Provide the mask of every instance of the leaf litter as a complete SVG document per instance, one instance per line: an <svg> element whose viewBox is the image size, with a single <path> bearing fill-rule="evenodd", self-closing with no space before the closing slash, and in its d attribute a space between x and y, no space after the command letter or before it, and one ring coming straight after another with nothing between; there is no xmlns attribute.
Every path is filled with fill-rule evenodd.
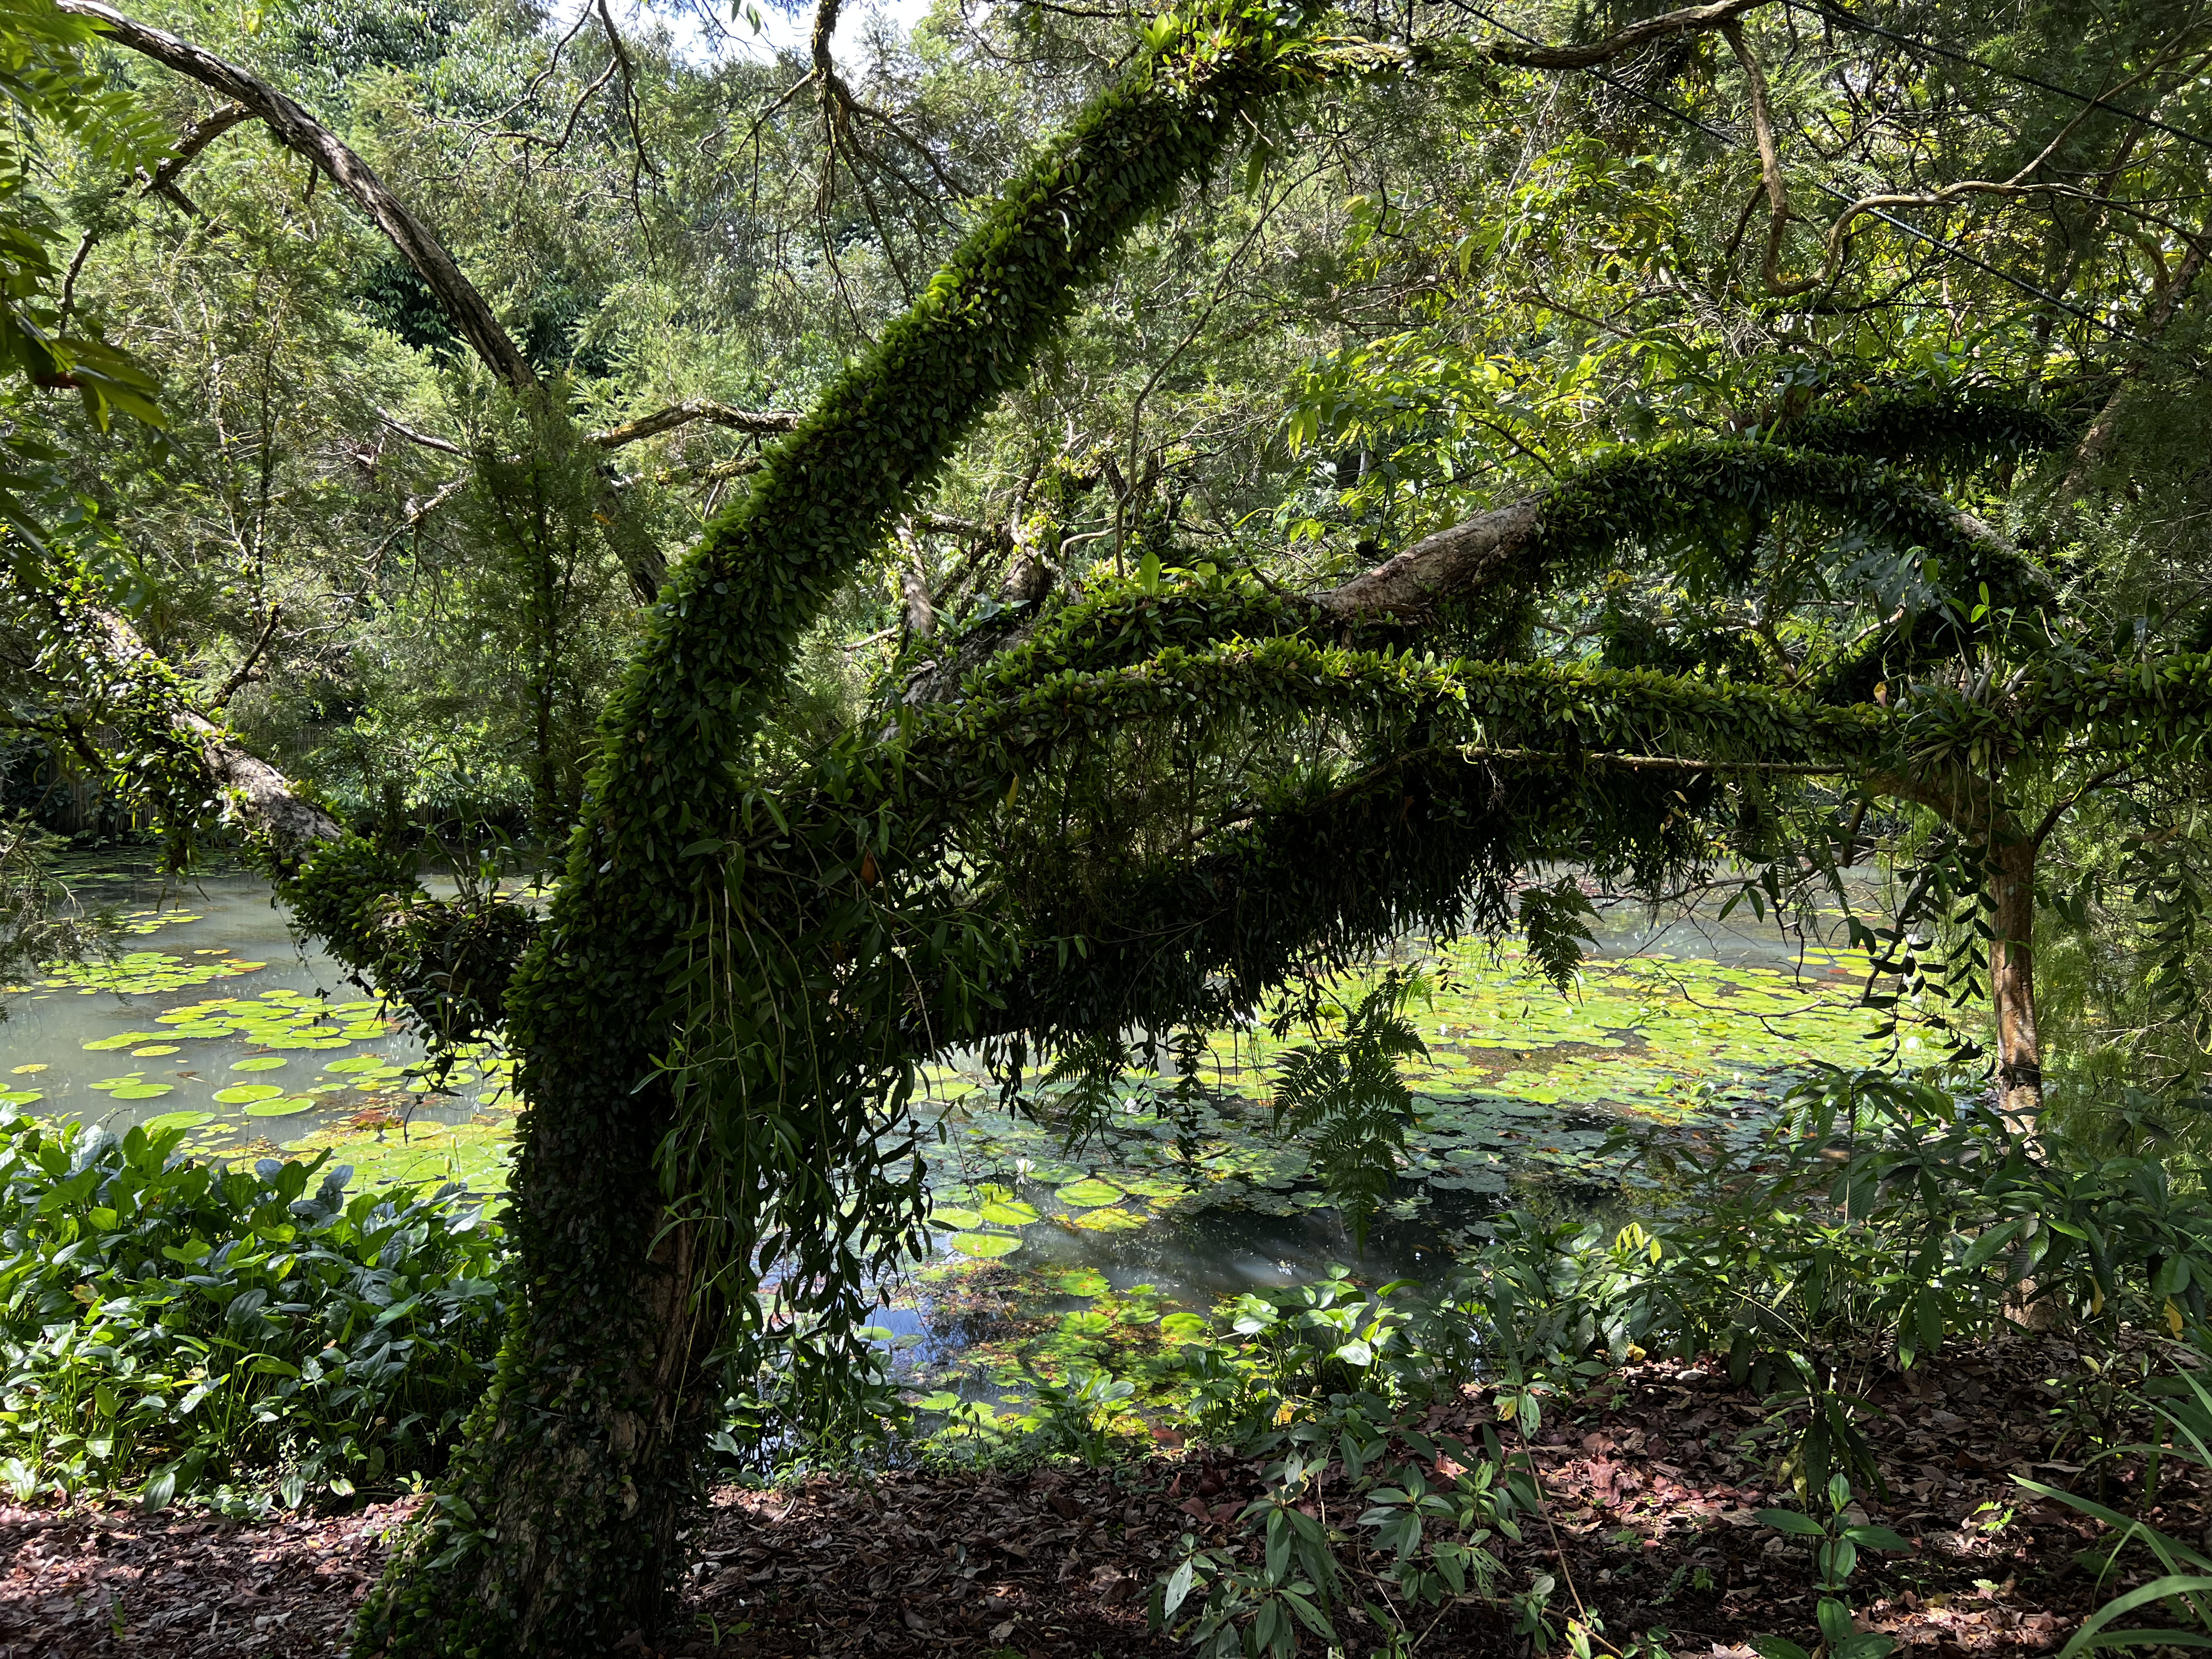
<svg viewBox="0 0 2212 1659"><path fill-rule="evenodd" d="M1163 1444L1147 1457L1107 1467L816 1477L774 1491L721 1487L690 1534L692 1564L669 1632L623 1645L644 1659L1015 1654L1024 1659L1164 1659L1183 1650L1146 1628L1151 1583L1175 1564L1186 1532L1216 1547L1240 1540L1233 1518L1259 1488L1258 1466L1220 1454ZM1534 1452L1550 1519L1504 1553L1514 1589L1540 1571L1569 1581L1617 1641L1659 1627L1679 1659L1743 1659L1763 1633L1810 1639L1814 1574L1809 1558L1757 1521L1758 1509L1780 1501L1759 1397L1729 1386L1720 1364L1631 1366L1553 1413ZM1869 1517L1912 1540L1910 1553L1863 1558L1853 1583L1857 1610L1917 1659L2055 1652L2087 1613L2143 1565L2126 1557L2102 1589L2075 1557L2100 1539L2095 1523L2025 1492L2012 1477L2077 1469L2065 1379L2081 1370L2077 1351L2052 1339L2023 1335L1927 1358L1910 1372L1869 1367L1863 1428L1885 1473L1889 1497L1860 1496ZM0 1651L13 1659L301 1659L333 1654L413 1499L347 1512L236 1522L185 1510L149 1516L123 1507L0 1508ZM1442 1655L1522 1652L1499 1610L1474 1603L1454 1609L1428 1648ZM2203 1480L2167 1466L2148 1516L2171 1534L2195 1537L2212 1517ZM1497 1415L1479 1387L1428 1414L1424 1431L1473 1437ZM2118 1461L2109 1482L2122 1507L2142 1488L2142 1464ZM1375 1633L1348 1614L1339 1626L1360 1652Z"/></svg>

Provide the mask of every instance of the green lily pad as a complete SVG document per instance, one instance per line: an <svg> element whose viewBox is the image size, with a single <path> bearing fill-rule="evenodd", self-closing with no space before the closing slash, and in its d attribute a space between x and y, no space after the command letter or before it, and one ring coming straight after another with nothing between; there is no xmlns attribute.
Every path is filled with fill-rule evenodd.
<svg viewBox="0 0 2212 1659"><path fill-rule="evenodd" d="M1091 1210L1081 1215L1071 1218L1071 1225L1088 1231L1132 1231L1140 1228L1145 1224L1143 1218L1129 1211L1115 1207L1103 1207Z"/></svg>
<svg viewBox="0 0 2212 1659"><path fill-rule="evenodd" d="M168 1033L152 1031L132 1031L115 1035L84 1043L82 1048L88 1052L110 1052L131 1048L142 1043L159 1042L165 1039Z"/></svg>
<svg viewBox="0 0 2212 1659"><path fill-rule="evenodd" d="M1124 1190L1132 1194L1163 1202L1172 1201L1190 1196L1195 1189L1188 1183L1156 1177L1145 1177L1120 1182Z"/></svg>
<svg viewBox="0 0 2212 1659"><path fill-rule="evenodd" d="M132 1049L132 1057L143 1058L161 1056L181 1052L179 1045L167 1043L160 1043Z"/></svg>
<svg viewBox="0 0 2212 1659"><path fill-rule="evenodd" d="M1012 1200L991 1200L981 1206L981 1217L983 1220L1002 1225L1019 1227L1039 1220L1039 1212L1027 1203Z"/></svg>
<svg viewBox="0 0 2212 1659"><path fill-rule="evenodd" d="M935 1206L932 1211L932 1221L943 1227L963 1231L972 1230L982 1224L983 1216L975 1210L956 1206Z"/></svg>
<svg viewBox="0 0 2212 1659"><path fill-rule="evenodd" d="M1095 1177L1091 1177L1059 1188L1055 1195L1061 1202L1073 1207L1089 1208L1115 1204L1121 1195L1121 1189Z"/></svg>
<svg viewBox="0 0 2212 1659"><path fill-rule="evenodd" d="M111 1091L111 1098L120 1101L133 1101L156 1098L173 1091L175 1085L170 1084L145 1082L140 1081L118 1087Z"/></svg>
<svg viewBox="0 0 2212 1659"><path fill-rule="evenodd" d="M246 1107L245 1115L250 1117L263 1118L286 1117L309 1110L317 1103L311 1097L290 1096L256 1102Z"/></svg>
<svg viewBox="0 0 2212 1659"><path fill-rule="evenodd" d="M157 1134L171 1128L193 1129L218 1121L216 1115L205 1112L185 1110L165 1113L147 1120L140 1126L148 1135Z"/></svg>
<svg viewBox="0 0 2212 1659"><path fill-rule="evenodd" d="M386 1063L380 1056L365 1054L330 1063L325 1069L331 1073L338 1074L372 1072L383 1069Z"/></svg>
<svg viewBox="0 0 2212 1659"><path fill-rule="evenodd" d="M235 1071L253 1073L275 1070L287 1066L289 1062L281 1055L264 1055L253 1057L234 1063L229 1069Z"/></svg>
<svg viewBox="0 0 2212 1659"><path fill-rule="evenodd" d="M0 1103L14 1107L32 1105L46 1097L43 1091L33 1090L0 1091Z"/></svg>
<svg viewBox="0 0 2212 1659"><path fill-rule="evenodd" d="M282 1096L285 1091L280 1087L271 1085L240 1085L228 1087L216 1092L213 1097L216 1101L226 1104L246 1105Z"/></svg>
<svg viewBox="0 0 2212 1659"><path fill-rule="evenodd" d="M1021 1248L1022 1241L1018 1236L992 1232L961 1232L952 1236L950 1241L952 1249L963 1255L978 1259L997 1259L1011 1255Z"/></svg>
<svg viewBox="0 0 2212 1659"><path fill-rule="evenodd" d="M1065 1295L1086 1297L1106 1296L1111 1290L1110 1283L1101 1272L1091 1267L1072 1267L1051 1270L1044 1274L1045 1280L1052 1288Z"/></svg>

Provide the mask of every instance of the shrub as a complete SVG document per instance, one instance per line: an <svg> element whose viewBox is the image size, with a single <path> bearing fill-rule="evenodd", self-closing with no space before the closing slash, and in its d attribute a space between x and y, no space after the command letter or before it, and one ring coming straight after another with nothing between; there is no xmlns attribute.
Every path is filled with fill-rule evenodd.
<svg viewBox="0 0 2212 1659"><path fill-rule="evenodd" d="M185 1130L111 1132L17 1118L0 1127L0 1480L22 1498L41 1486L140 1491L149 1506L231 1481L275 1487L289 1507L312 1492L351 1494L357 1480L387 1481L435 1467L484 1385L505 1321L495 1273L501 1256L501 1228L462 1190L348 1193L348 1167L265 1158L249 1169L188 1161L176 1152Z"/></svg>

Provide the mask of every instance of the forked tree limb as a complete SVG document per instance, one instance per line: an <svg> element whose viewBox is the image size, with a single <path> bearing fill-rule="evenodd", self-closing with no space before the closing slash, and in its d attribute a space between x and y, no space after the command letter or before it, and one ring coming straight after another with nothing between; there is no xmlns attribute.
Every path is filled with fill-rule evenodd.
<svg viewBox="0 0 2212 1659"><path fill-rule="evenodd" d="M161 196L193 217L204 216L176 184L176 179L216 138L252 117L252 112L241 103L234 101L222 106L190 126L179 140L173 153L157 166L148 179L141 194Z"/></svg>
<svg viewBox="0 0 2212 1659"><path fill-rule="evenodd" d="M445 307L462 337L494 374L519 392L536 387L536 374L484 300L434 233L407 208L366 162L296 102L239 66L167 32L129 17L97 0L54 0L61 10L94 21L116 41L234 100L263 121L285 146L308 158L369 216Z"/></svg>

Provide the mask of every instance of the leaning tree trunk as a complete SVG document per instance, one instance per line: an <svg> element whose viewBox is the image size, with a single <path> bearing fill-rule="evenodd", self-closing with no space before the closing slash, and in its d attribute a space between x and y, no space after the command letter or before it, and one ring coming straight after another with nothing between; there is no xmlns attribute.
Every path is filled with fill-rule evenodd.
<svg viewBox="0 0 2212 1659"><path fill-rule="evenodd" d="M1015 180L919 303L766 461L753 488L672 573L638 657L603 717L601 757L557 896L508 994L508 1039L526 1112L514 1185L515 1319L467 1445L365 1610L355 1639L362 1656L598 1654L659 1616L718 1390L710 1386L719 1310L696 1293L718 1269L752 1265L695 1260L688 1232L666 1228L655 1154L676 1125L675 1095L657 1064L677 1046L666 965L712 861L694 855L747 777L750 739L806 626L886 532L894 516L1029 362L1072 307L1076 290L1138 222L1213 160L1253 102L1310 80L1313 65L1254 19L1233 13L1186 25ZM794 1109L763 1098L743 1108L760 1116ZM772 914L750 924L775 937Z"/></svg>

